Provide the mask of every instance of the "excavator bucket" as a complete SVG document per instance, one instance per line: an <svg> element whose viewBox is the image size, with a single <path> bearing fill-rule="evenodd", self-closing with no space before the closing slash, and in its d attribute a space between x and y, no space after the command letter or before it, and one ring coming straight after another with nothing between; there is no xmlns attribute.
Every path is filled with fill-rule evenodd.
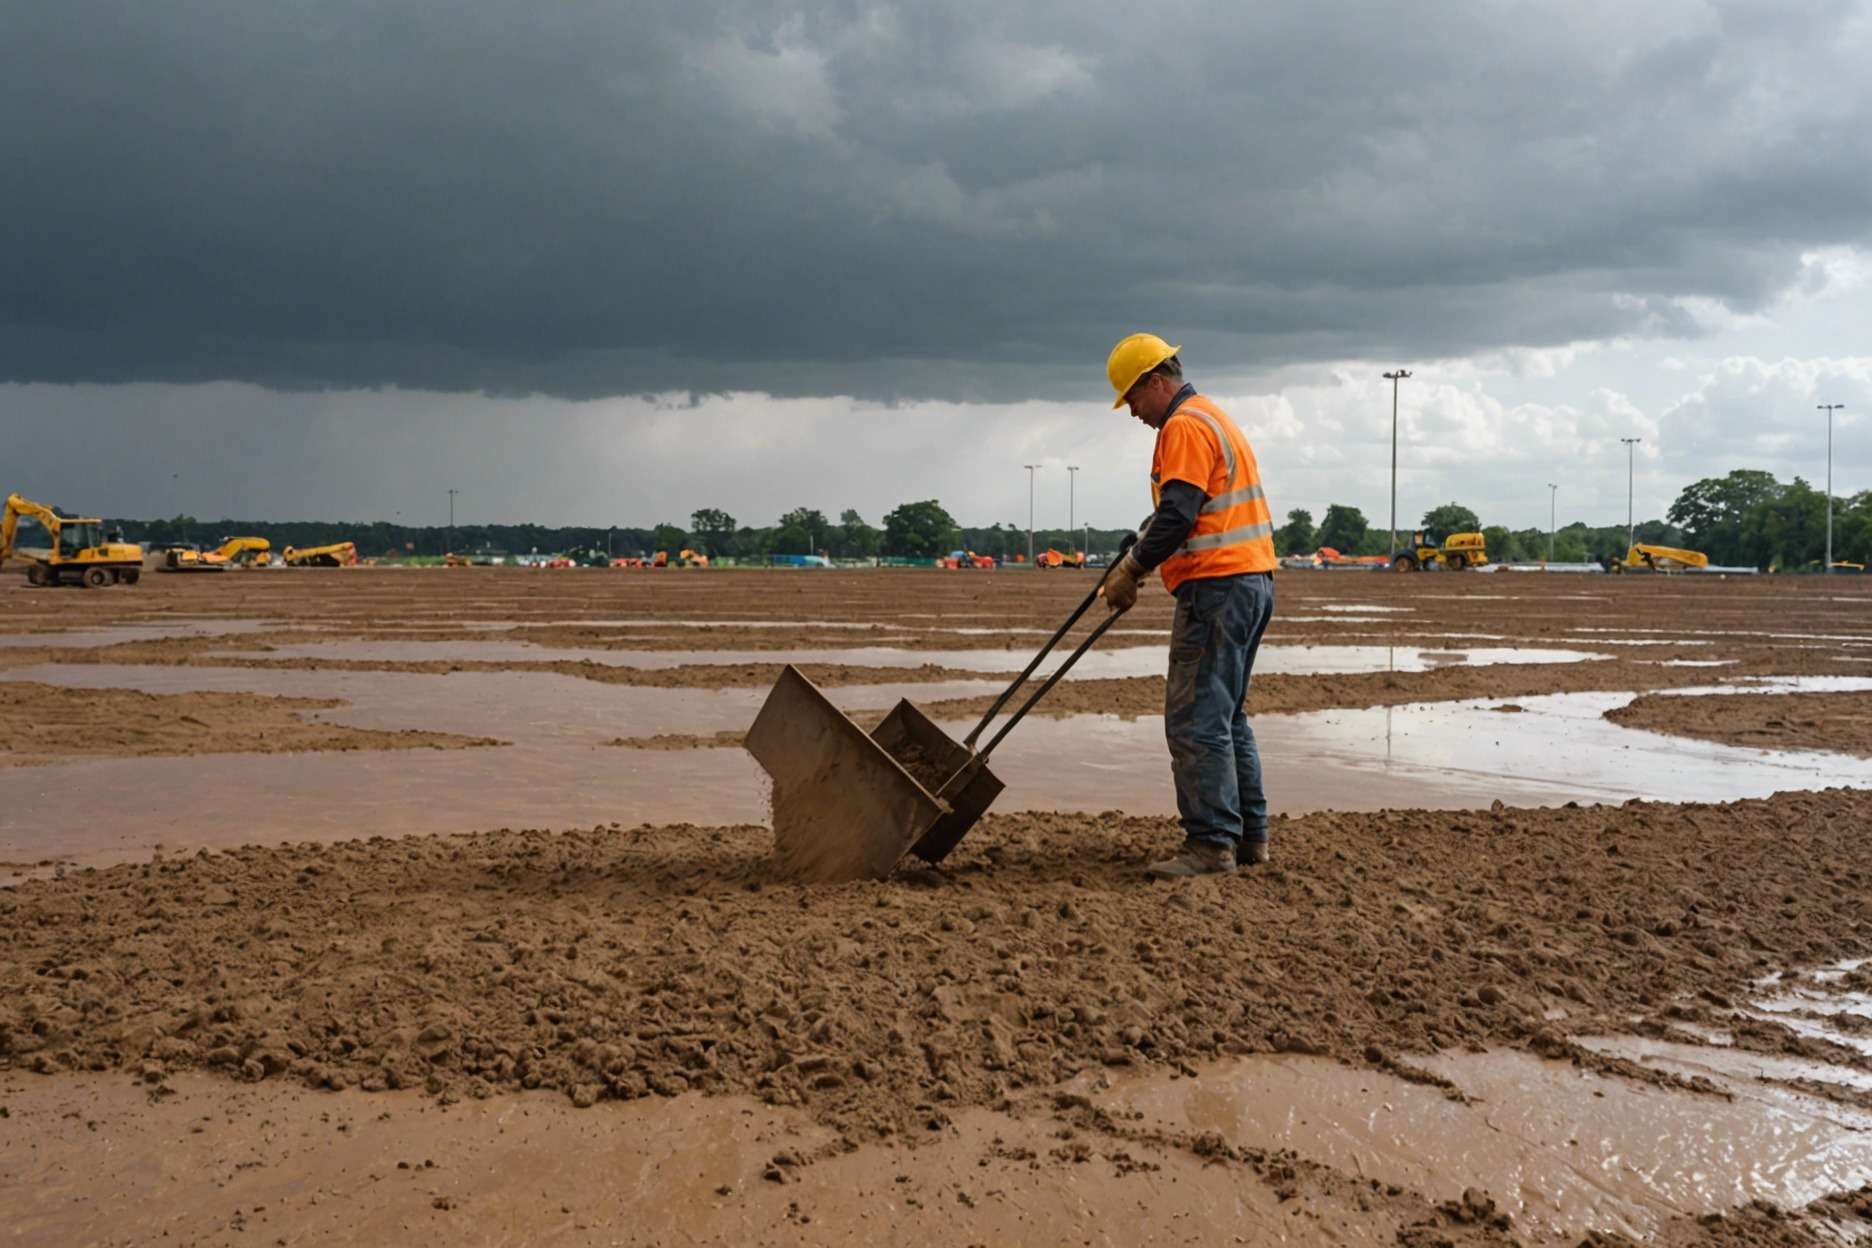
<svg viewBox="0 0 1872 1248"><path fill-rule="evenodd" d="M773 780L772 813L775 836L774 860L781 874L804 881L830 882L883 877L952 810L903 765L884 744L863 732L795 667L787 665L746 735L745 746ZM920 726L899 736L900 748L923 747ZM913 765L921 766L921 753L909 757Z"/></svg>

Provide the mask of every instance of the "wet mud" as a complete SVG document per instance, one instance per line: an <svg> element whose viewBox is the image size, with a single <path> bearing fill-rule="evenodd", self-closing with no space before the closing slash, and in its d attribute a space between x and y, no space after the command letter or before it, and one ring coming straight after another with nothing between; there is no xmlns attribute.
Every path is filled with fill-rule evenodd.
<svg viewBox="0 0 1872 1248"><path fill-rule="evenodd" d="M1090 584L1068 574L362 571L147 580L130 594L49 594L0 576L11 687L83 672L81 704L103 707L145 672L159 698L246 698L333 732L452 731L516 744L460 753L303 753L259 790L235 754L209 792L159 760L77 758L22 772L126 795L78 823L23 782L8 788L0 873L57 859L88 835L112 842L94 861L0 890L0 1169L14 1238L25 1243L115 1242L158 1227L174 1242L1018 1241L1756 1245L1856 1242L1872 1231L1861 1140L1872 1135L1872 923L1863 845L1872 791L1835 789L1720 803L1623 802L1632 792L1731 793L1716 782L1831 783L1863 763L1840 754L1738 763L1718 745L1627 732L1599 718L1608 699L1767 676L1866 676L1872 589L1777 579L1282 576L1272 645L1461 652L1480 646L1614 655L1579 661L1257 677L1249 708L1274 722L1273 774L1314 813L1276 820L1273 862L1226 879L1147 884L1138 869L1178 841L1162 767L1121 767L1162 707L1157 675L1064 681L995 756L1010 792L940 870L908 864L885 882L803 887L774 878L757 768L722 745L737 739L786 651L823 650L811 677L867 724L903 690L950 726L984 708L990 671L940 656L1031 649ZM1824 693L1640 699L1645 714L1787 733L1740 744L1853 751L1864 695L1841 686ZM1559 792L1577 743L1650 740L1606 786ZM1547 752L1550 793L1492 762L1548 720L1573 734ZM1153 585L1124 625L1127 643L1161 646L1171 604ZM920 669L838 658L869 646L936 656ZM281 649L331 643L398 646L367 662ZM251 742L255 706L191 717ZM102 715L73 724L73 739L112 746ZM527 658L474 664L476 637ZM1568 719L1544 698L1578 693L1591 716ZM720 664L685 657L724 650L776 656ZM1279 1076L1284 1099L1230 1097ZM1067 809L1020 812L1022 786ZM1512 698L1521 715L1453 702Z"/></svg>
<svg viewBox="0 0 1872 1248"><path fill-rule="evenodd" d="M1177 838L1172 820L1046 815L989 817L941 870L903 868L891 881L805 888L772 882L766 829L673 827L489 834L247 849L72 874L0 891L0 1065L46 1071L163 1065L320 1086L415 1087L468 1096L543 1086L579 1100L713 1091L798 1107L855 1138L914 1135L931 1121L1103 1066L1176 1069L1178 1063L1260 1052L1327 1054L1357 1064L1484 1044L1597 1061L1568 1037L1601 1034L1680 993L1738 996L1775 969L1872 954L1872 914L1859 847L1872 793L1837 791L1721 805L1316 815L1277 823L1274 864L1232 877L1153 887L1138 869ZM1797 844L1771 834L1790 825L1807 829Z"/></svg>
<svg viewBox="0 0 1872 1248"><path fill-rule="evenodd" d="M416 729L378 730L312 720L306 716L345 705L342 700L203 691L157 694L124 689L85 690L26 681L0 681L0 768L39 765L77 759L241 753L281 754L294 752L427 749L450 750L506 744L498 739Z"/></svg>
<svg viewBox="0 0 1872 1248"><path fill-rule="evenodd" d="M1804 749L1837 751L1872 757L1872 692L1840 692L1773 694L1730 694L1715 700L1649 695L1608 713L1608 718L1624 726L1738 745L1774 749Z"/></svg>

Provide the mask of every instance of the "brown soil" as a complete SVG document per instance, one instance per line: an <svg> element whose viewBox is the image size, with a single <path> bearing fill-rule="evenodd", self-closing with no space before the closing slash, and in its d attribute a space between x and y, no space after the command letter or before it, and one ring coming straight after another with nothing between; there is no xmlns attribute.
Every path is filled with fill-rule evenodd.
<svg viewBox="0 0 1872 1248"><path fill-rule="evenodd" d="M1254 676L1246 704L1251 713L1281 714L1340 708L1351 709L1421 702L1532 696L1557 693L1667 689L1710 685L1744 671L1757 675L1865 675L1864 668L1795 652L1761 652L1738 661L1736 667L1713 668L1668 667L1623 658L1577 663L1492 665L1483 667L1449 667L1420 672L1382 672L1315 675L1266 674ZM1108 714L1129 718L1163 714L1164 679L1153 676L1070 680L1059 683L1032 713L1045 715ZM939 719L978 717L993 703L992 695L918 703L923 712Z"/></svg>
<svg viewBox="0 0 1872 1248"><path fill-rule="evenodd" d="M83 690L28 682L0 682L0 767L40 764L80 757L98 757L403 749L450 749L503 744L498 741L437 732L369 730L304 719L301 713L343 706L342 700L283 697L243 693L197 692L158 695L120 689Z"/></svg>
<svg viewBox="0 0 1872 1248"><path fill-rule="evenodd" d="M660 751L717 748L738 748L744 743L745 732L740 731L724 731L713 734L658 734L646 737L618 738L604 743L610 747Z"/></svg>
<svg viewBox="0 0 1872 1248"><path fill-rule="evenodd" d="M1277 824L1273 865L1229 878L1151 886L1138 865L1176 840L1170 820L1052 815L990 817L940 870L905 869L888 882L802 888L770 882L765 829L613 828L561 834L526 831L242 850L30 881L0 896L0 1065L97 1069L145 1061L336 1086L419 1086L462 1095L543 1085L580 1099L701 1091L750 1093L854 1134L911 1133L968 1105L992 1105L1104 1063L1171 1066L1221 1054L1293 1050L1386 1066L1399 1054L1486 1043L1569 1053L1567 1039L1700 993L1737 994L1768 971L1872 952L1872 908L1860 851L1872 793L1838 790L1725 805L1319 815Z"/></svg>
<svg viewBox="0 0 1872 1248"><path fill-rule="evenodd" d="M1872 691L1776 694L1737 694L1714 698L1686 698L1663 695L1648 695L1607 713L1608 718L1625 726L1738 745L1774 749L1827 750L1872 757Z"/></svg>
<svg viewBox="0 0 1872 1248"><path fill-rule="evenodd" d="M780 663L686 664L661 668L637 667L584 660L475 660L471 659L385 660L298 657L268 658L263 655L222 653L226 648L196 637L89 647L16 647L0 649L0 670L46 664L178 666L303 671L371 671L429 675L489 672L531 672L575 677L608 684L675 689L765 688L775 683L784 665ZM888 682L905 684L1008 679L1009 673L984 672L927 664L886 668L845 664L805 663L798 667L823 688ZM267 643L248 647L264 652Z"/></svg>

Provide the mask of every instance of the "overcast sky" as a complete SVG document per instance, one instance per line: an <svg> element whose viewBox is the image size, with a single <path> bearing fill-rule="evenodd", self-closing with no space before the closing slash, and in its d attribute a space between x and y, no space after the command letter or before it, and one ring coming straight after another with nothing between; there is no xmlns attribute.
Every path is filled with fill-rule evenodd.
<svg viewBox="0 0 1872 1248"><path fill-rule="evenodd" d="M1399 522L1455 498L1495 523L1544 525L1555 481L1561 522L1623 520L1630 435L1639 516L1659 514L1690 479L1744 466L1825 478L1824 401L1847 404L1835 425L1835 490L1872 489L1872 1L1272 4L1133 3L619 3L0 0L0 225L0 405L6 489L94 513L445 522L451 485L461 520L648 524L712 505L759 524L798 504L880 518L896 502L936 496L965 523L1026 522L1028 463L1034 463L1039 523L1064 524L1075 463L1078 519L1115 527L1144 513L1150 433L1108 407L1102 360L1119 335L1150 328L1181 344L1189 374L1235 414L1259 452L1276 511L1350 501L1380 524L1389 511L1390 387L1377 374L1402 364Z"/></svg>

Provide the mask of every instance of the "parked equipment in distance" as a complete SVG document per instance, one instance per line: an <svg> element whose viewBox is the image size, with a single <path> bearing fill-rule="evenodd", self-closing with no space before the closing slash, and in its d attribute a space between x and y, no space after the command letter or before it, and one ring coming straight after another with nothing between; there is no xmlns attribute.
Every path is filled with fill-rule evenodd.
<svg viewBox="0 0 1872 1248"><path fill-rule="evenodd" d="M136 584L142 568L143 552L141 545L106 539L100 517L60 517L53 509L10 493L0 514L0 567L15 554L15 538L20 518L36 520L45 530L51 543L46 556L29 555L28 581L36 586L76 583L92 589L115 583Z"/></svg>
<svg viewBox="0 0 1872 1248"><path fill-rule="evenodd" d="M1709 565L1708 557L1701 552L1650 544L1633 544L1622 560L1613 560L1608 569L1614 573L1630 571L1661 572L1676 572L1706 569Z"/></svg>
<svg viewBox="0 0 1872 1248"><path fill-rule="evenodd" d="M232 567L266 566L271 548L269 540L260 537L244 536L231 538L214 550L204 552L184 546L172 546L166 551L164 561L159 570L166 572L220 572Z"/></svg>
<svg viewBox="0 0 1872 1248"><path fill-rule="evenodd" d="M1412 548L1399 553L1393 562L1394 571L1405 572L1442 566L1454 571L1486 566L1489 562L1485 547L1485 537L1481 532L1450 533L1439 546L1427 533L1419 532L1413 535Z"/></svg>
<svg viewBox="0 0 1872 1248"><path fill-rule="evenodd" d="M337 567L354 566L358 562L355 543L347 541L338 543L309 548L286 547L282 553L285 564L290 567Z"/></svg>

